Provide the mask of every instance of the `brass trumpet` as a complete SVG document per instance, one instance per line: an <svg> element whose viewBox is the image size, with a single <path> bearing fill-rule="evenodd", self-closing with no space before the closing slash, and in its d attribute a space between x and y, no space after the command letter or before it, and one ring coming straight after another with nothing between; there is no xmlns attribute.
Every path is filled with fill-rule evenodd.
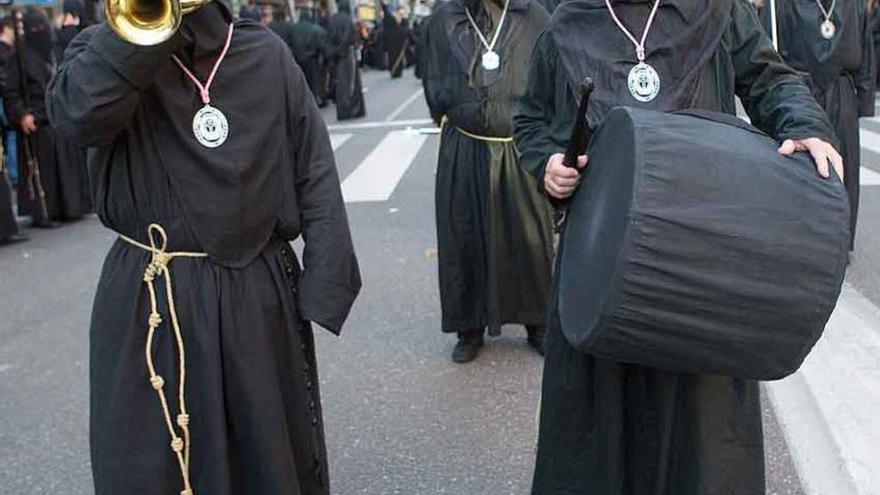
<svg viewBox="0 0 880 495"><path fill-rule="evenodd" d="M111 27L120 37L133 44L144 46L150 46L159 44L173 36L180 26L183 16L203 6L213 0L106 0L106 15L107 21Z"/></svg>

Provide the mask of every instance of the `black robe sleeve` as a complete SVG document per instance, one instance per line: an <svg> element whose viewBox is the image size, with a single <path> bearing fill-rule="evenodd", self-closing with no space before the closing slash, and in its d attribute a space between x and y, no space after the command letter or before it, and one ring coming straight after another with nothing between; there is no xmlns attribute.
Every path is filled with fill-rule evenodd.
<svg viewBox="0 0 880 495"><path fill-rule="evenodd" d="M755 12L743 2L734 1L731 15L730 48L735 78L735 89L754 125L778 140L817 137L837 145L834 132L825 113L815 100L807 87L797 73L788 67L773 47L771 40L761 27Z"/></svg>
<svg viewBox="0 0 880 495"><path fill-rule="evenodd" d="M56 131L83 146L96 146L110 143L127 127L141 99L141 94L155 78L161 65L167 61L175 45L174 39L153 47L136 46L119 38L107 24L101 24L85 30L76 37L65 52L65 58L57 75L50 84L47 99L49 115Z"/></svg>
<svg viewBox="0 0 880 495"><path fill-rule="evenodd" d="M877 69L876 54L875 52L872 16L868 13L864 13L861 17L862 21L862 61L859 70L855 73L854 81L857 93L859 109L859 117L871 117L875 115L875 100Z"/></svg>
<svg viewBox="0 0 880 495"><path fill-rule="evenodd" d="M23 90L27 83L25 74L23 74L18 63L18 54L16 50L8 60L6 66L7 73L3 96L4 104L4 109L9 122L17 129L19 129L21 120L25 115L33 112L33 109L26 104Z"/></svg>
<svg viewBox="0 0 880 495"><path fill-rule="evenodd" d="M424 31L424 47L426 60L424 76L422 80L426 99L432 120L439 125L448 108L451 91L447 78L451 77L448 68L452 60L448 40L443 31L445 27L444 15L441 13L432 16Z"/></svg>
<svg viewBox="0 0 880 495"><path fill-rule="evenodd" d="M300 70L291 63L286 65L288 131L293 153L294 181L295 194L302 225L302 234L305 245L303 256L304 271L298 285L299 307L302 318L314 322L331 331L338 334L361 287L361 279L348 224L347 217L328 131Z"/></svg>
<svg viewBox="0 0 880 495"><path fill-rule="evenodd" d="M525 93L518 103L518 109L514 116L515 135L517 147L521 154L520 159L521 166L536 178L542 186L546 162L552 154L564 152L575 120L575 105L559 66L560 61L551 35L546 32L538 39L533 57Z"/></svg>

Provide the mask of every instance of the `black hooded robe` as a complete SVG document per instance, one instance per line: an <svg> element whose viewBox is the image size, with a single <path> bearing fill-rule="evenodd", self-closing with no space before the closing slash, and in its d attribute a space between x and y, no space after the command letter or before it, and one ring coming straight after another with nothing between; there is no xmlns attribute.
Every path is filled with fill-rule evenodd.
<svg viewBox="0 0 880 495"><path fill-rule="evenodd" d="M765 495L762 421L758 382L727 377L678 373L603 360L577 350L568 343L561 331L554 287L545 343L546 353L538 450L532 495ZM646 42L647 60L661 76L661 93L652 103L640 104L629 94L625 77L635 62L634 47L613 22L602 0L562 2L536 47L527 90L515 119L517 141L523 165L540 180L549 155L564 151L575 119L576 105L573 90L586 75L597 83L588 115L591 127L598 125L613 106L623 105L666 110L698 108L735 114L734 94L739 95L756 125L778 139L816 136L833 142L831 125L796 73L782 63L751 8L739 0L664 0ZM633 0L614 2L618 17L634 32L640 34L654 2ZM559 250L565 249L564 233Z"/></svg>
<svg viewBox="0 0 880 495"><path fill-rule="evenodd" d="M9 238L19 233L17 223L12 206L12 180L10 171L3 153L9 153L7 149L0 153L0 243ZM5 93L4 89L6 82L6 65L10 58L12 49L4 43L0 43L0 95Z"/></svg>
<svg viewBox="0 0 880 495"><path fill-rule="evenodd" d="M36 120L37 130L29 136L20 133L19 154L20 174L18 201L20 214L31 216L36 225L48 220L74 220L80 218L90 210L90 199L85 171L75 157L59 157L53 124L47 115L45 102L46 88L55 72L54 47L48 20L41 13L25 12L25 40L21 49L22 62L21 71L15 54L9 64L4 97L6 114L11 122L18 124L26 114L33 114ZM35 155L45 196L46 219L40 202L37 184L29 170L27 156L30 151ZM35 26L33 30L28 26Z"/></svg>
<svg viewBox="0 0 880 495"><path fill-rule="evenodd" d="M79 179L80 197L79 203L81 214L94 212L93 193L87 165L87 152L85 148L56 133L55 138L56 159L61 169L66 170L71 174L77 174ZM80 26L68 25L56 30L56 60L62 60L64 52L75 37L82 30Z"/></svg>
<svg viewBox="0 0 880 495"><path fill-rule="evenodd" d="M355 53L357 37L357 32L348 13L340 11L329 20L328 33L330 48L333 54L335 79L335 99L337 114L337 120L347 120L366 116L366 111L361 82L360 71Z"/></svg>
<svg viewBox="0 0 880 495"><path fill-rule="evenodd" d="M361 284L328 133L301 73L281 40L253 21L238 21L231 47L211 86L211 104L227 115L229 138L217 149L202 147L193 136L192 119L203 105L192 83L169 57L176 41L142 49L122 41L104 24L86 30L75 39L50 90L50 113L61 133L95 150L89 161L98 185L97 208L101 221L111 229L148 245L147 225L158 222L167 230L168 251L205 252L208 258L174 258L170 263L187 364L186 398L192 433L190 474L195 494L228 495L325 495L330 494L313 336L310 321L338 333ZM182 492L182 478L156 392L151 387L144 354L151 301L143 279L151 254L119 239L108 253L95 298L90 338L91 453L96 495L165 495ZM177 353L163 277L156 277L160 322L153 346L157 370L163 376L173 414L177 414ZM193 60L192 49L176 51L202 80L208 76L232 16L218 3L212 3L187 16L182 29L204 12L223 8L215 49ZM302 235L306 239L302 270L288 242ZM242 85L254 80L280 82L257 92L241 91Z"/></svg>
<svg viewBox="0 0 880 495"><path fill-rule="evenodd" d="M429 16L422 19L416 23L412 31L412 39L414 58L414 74L417 79L422 79L425 71L425 66L426 60L424 43L425 44L424 34L426 27L430 20L430 16Z"/></svg>
<svg viewBox="0 0 880 495"><path fill-rule="evenodd" d="M295 45L293 31L293 23L283 17L283 12L279 9L273 16L277 15L279 16L268 23L267 27L277 35L288 47L292 55L295 53Z"/></svg>
<svg viewBox="0 0 880 495"><path fill-rule="evenodd" d="M870 13L872 28L872 35L874 46L874 56L875 68L880 67L880 41L880 2L874 1L875 2L870 2L872 6ZM880 69L877 69L875 76L875 85L880 84Z"/></svg>
<svg viewBox="0 0 880 495"><path fill-rule="evenodd" d="M321 76L321 61L325 54L326 46L326 33L321 27L307 19L303 16L293 27L292 35L293 39L293 51L295 59L302 69L308 85L319 104L321 106L326 99L323 92Z"/></svg>
<svg viewBox="0 0 880 495"><path fill-rule="evenodd" d="M432 117L439 123L446 119L442 132L437 171L435 195L443 332L454 332L489 328L491 334L498 334L501 325L508 323L541 326L545 322L552 263L552 213L548 202L539 194L536 180L520 168L516 149L512 137L514 103L525 91L528 64L536 39L548 20L547 12L537 4L528 0L510 0L509 11L496 49L501 58L501 68L493 71L484 70L480 64L483 49L466 16L463 2L456 0L438 8L425 31L426 71L423 82ZM481 6L474 16L489 21ZM475 138L466 134L501 138L496 141Z"/></svg>
<svg viewBox="0 0 880 495"><path fill-rule="evenodd" d="M407 53L410 41L409 36L409 31L403 22L398 22L389 6L383 3L383 28L382 32L384 49L387 56L387 66L392 78L400 78L407 65Z"/></svg>
<svg viewBox="0 0 880 495"><path fill-rule="evenodd" d="M803 72L816 100L823 106L833 124L841 144L840 149L845 169L844 180L851 205L851 250L854 246L859 207L861 153L858 118L875 116L876 61L874 55L872 26L865 2L861 0L837 0L831 18L836 27L836 35L828 41L820 34L820 23L825 20L816 0L777 0L777 28L779 39L779 53L792 68ZM825 2L826 10L832 2Z"/></svg>

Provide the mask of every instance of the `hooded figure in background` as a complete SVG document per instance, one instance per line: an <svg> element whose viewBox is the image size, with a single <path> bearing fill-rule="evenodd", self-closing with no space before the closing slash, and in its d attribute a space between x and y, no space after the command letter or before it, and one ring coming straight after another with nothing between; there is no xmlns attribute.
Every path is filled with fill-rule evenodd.
<svg viewBox="0 0 880 495"><path fill-rule="evenodd" d="M261 16L260 8L255 5L241 5L239 12L239 19L260 22Z"/></svg>
<svg viewBox="0 0 880 495"><path fill-rule="evenodd" d="M293 24L288 18L285 5L276 3L272 1L262 1L259 3L262 13L261 18L265 25L283 40L288 47L292 55L295 55L295 49L293 31Z"/></svg>
<svg viewBox="0 0 880 495"><path fill-rule="evenodd" d="M399 8L393 11L388 5L380 0L380 5L383 12L383 29L382 33L384 46L387 57L387 66L392 78L400 78L407 65L407 53L410 42L410 32L406 24L404 8Z"/></svg>
<svg viewBox="0 0 880 495"><path fill-rule="evenodd" d="M64 0L62 7L62 12L61 27L56 30L56 60L62 59L64 51L73 39L85 26L85 10L83 4L80 0Z"/></svg>
<svg viewBox="0 0 880 495"><path fill-rule="evenodd" d="M56 49L52 28L46 15L36 8L28 8L23 15L24 38L15 57L8 66L9 72L5 88L4 103L7 115L11 122L16 122L23 134L20 145L21 175L18 194L20 214L32 216L34 227L53 227L56 221L80 219L90 208L87 181L80 161L75 166L64 162L59 163L55 135L45 106L46 88L56 71L55 54Z"/></svg>
<svg viewBox="0 0 880 495"><path fill-rule="evenodd" d="M526 91L516 116L516 136L523 166L541 182L547 194L561 201L573 195L583 175L561 163L575 122L578 102L574 91L587 76L596 82L587 114L589 127L597 128L613 108L621 105L664 111L700 109L735 115L738 95L755 125L783 144L782 152L790 153L799 148L840 159L828 143L835 142L833 128L798 74L783 63L761 26L752 7L742 0L615 0L582 0L562 2L536 46ZM532 495L765 495L765 469L759 382L725 376L683 373L602 359L576 349L565 336L559 317L558 286L554 283L548 320L538 448ZM639 62L639 51L615 22L612 12L637 40L650 24L643 55L660 80L651 99L627 84L628 75ZM568 249L563 231L557 259ZM578 167L587 167L588 156L581 156ZM687 301L698 312L700 301ZM687 150L681 150L681 160L687 160ZM647 23L653 9L653 23Z"/></svg>
<svg viewBox="0 0 880 495"><path fill-rule="evenodd" d="M360 71L356 55L356 46L358 35L356 28L352 21L350 5L347 0L341 0L337 2L338 12L331 17L328 26L328 55L332 58L335 83L335 99L338 121L364 117L366 112L361 82Z"/></svg>
<svg viewBox="0 0 880 495"><path fill-rule="evenodd" d="M148 49L125 42L106 23L90 27L74 39L49 92L50 110L58 132L91 149L89 165L95 176L98 215L104 225L120 235L108 254L96 293L90 332L90 437L95 494L329 495L330 487L312 322L338 334L361 285L329 136L302 74L284 43L267 29L249 20L235 22L225 3L212 2L185 16L177 36ZM289 242L302 236L305 240L301 267ZM257 91L241 91L255 81L273 81ZM194 81L206 81L217 68L205 96Z"/></svg>
<svg viewBox="0 0 880 495"><path fill-rule="evenodd" d="M876 63L871 15L864 0L776 0L777 30L779 38L779 53L791 67L805 74L807 83L816 99L826 111L840 140L845 169L844 180L849 197L851 210L851 250L854 250L859 206L861 150L858 118L875 116ZM765 8L762 12L766 26L770 21L769 9Z"/></svg>
<svg viewBox="0 0 880 495"><path fill-rule="evenodd" d="M93 193L87 163L87 151L68 139L56 133L55 137L56 147L56 158L61 168L67 170L70 175L78 173L80 179L81 201L82 213L89 213L93 211ZM85 28L85 10L81 0L63 0L63 15L60 28L56 30L55 50L56 60L62 60L64 52L77 34Z"/></svg>
<svg viewBox="0 0 880 495"><path fill-rule="evenodd" d="M539 191L536 181L519 166L518 153L512 139L514 104L525 92L528 67L535 42L548 21L546 10L532 0L454 0L438 8L424 31L424 54L426 61L423 83L432 118L442 127L435 191L442 331L457 334L458 340L452 354L453 362L464 363L476 358L484 342L485 331L497 336L503 324L526 325L529 344L541 352L552 268L553 247L551 206Z"/></svg>
<svg viewBox="0 0 880 495"><path fill-rule="evenodd" d="M320 108L326 106L326 96L323 89L321 74L321 66L327 47L327 34L325 30L313 22L311 13L307 11L300 11L299 20L294 24L292 34L295 59L302 69L310 88Z"/></svg>
<svg viewBox="0 0 880 495"><path fill-rule="evenodd" d="M16 142L17 134L6 127L9 123L5 117L5 112L1 112L0 121L4 124L0 127L5 135L2 143L4 149L0 150L0 245L25 240L19 233L17 222L12 206L12 190L17 179ZM6 86L7 67L12 59L14 39L13 31L14 19L10 16L0 20L0 94L4 93L2 89Z"/></svg>

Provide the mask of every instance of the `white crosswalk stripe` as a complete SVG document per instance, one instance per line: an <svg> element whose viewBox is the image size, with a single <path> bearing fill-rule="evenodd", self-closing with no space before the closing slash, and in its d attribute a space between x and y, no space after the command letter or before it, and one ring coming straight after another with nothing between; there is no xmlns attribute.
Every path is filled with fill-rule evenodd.
<svg viewBox="0 0 880 495"><path fill-rule="evenodd" d="M347 141L352 137L352 134L331 134L330 137L333 151L336 151L340 147Z"/></svg>
<svg viewBox="0 0 880 495"><path fill-rule="evenodd" d="M393 193L401 179L416 157L428 137L413 130L396 130L388 133L383 139L342 183L342 192L346 203L387 201Z"/></svg>
<svg viewBox="0 0 880 495"><path fill-rule="evenodd" d="M860 129L860 139L862 148L880 154L880 134L864 129ZM874 171L863 166L862 165L860 173L860 182L862 186L880 186L880 173Z"/></svg>

